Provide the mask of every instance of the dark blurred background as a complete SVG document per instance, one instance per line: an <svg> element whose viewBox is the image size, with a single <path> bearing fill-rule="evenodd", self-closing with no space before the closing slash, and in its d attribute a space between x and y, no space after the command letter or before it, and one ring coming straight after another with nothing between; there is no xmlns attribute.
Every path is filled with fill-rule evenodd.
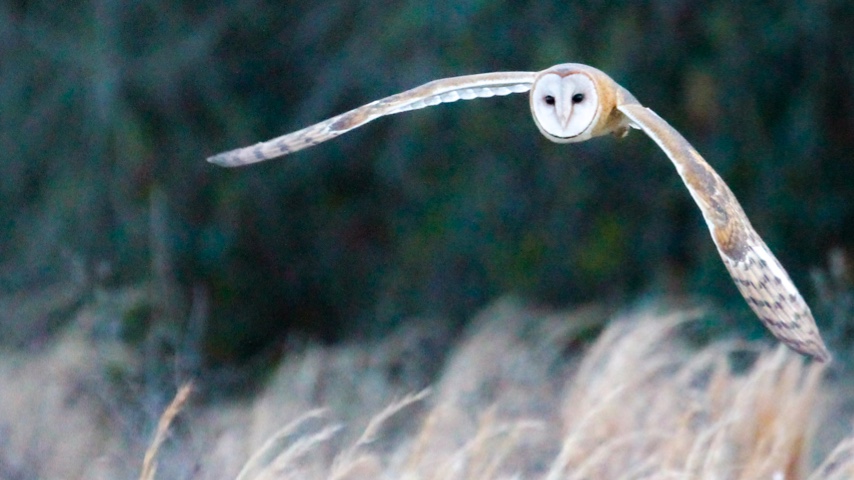
<svg viewBox="0 0 854 480"><path fill-rule="evenodd" d="M821 328L842 331L851 309L831 306L837 290L827 262L833 251L842 276L854 243L854 6L851 2L586 1L491 2L278 2L243 0L198 6L200 2L89 0L72 8L43 0L0 4L0 275L4 295L41 291L61 311L128 285L143 285L149 296L125 310L114 332L133 342L156 328L180 337L193 330L206 365L240 363L297 335L326 340L374 337L415 316L444 318L456 327L497 296L513 292L534 303L558 307L591 302L626 305L638 299L695 294L723 307L725 325L738 325L740 335L765 336L722 266L701 216L667 158L639 131L620 141L604 138L573 145L551 144L536 131L525 95L455 103L381 119L335 140L279 160L231 171L204 162L212 154L265 140L437 78L501 70L540 70L557 63L582 62L601 68L681 131L729 183L757 228L813 306ZM9 340L32 342L64 324L54 310L28 322L12 308L3 313L0 329Z"/></svg>

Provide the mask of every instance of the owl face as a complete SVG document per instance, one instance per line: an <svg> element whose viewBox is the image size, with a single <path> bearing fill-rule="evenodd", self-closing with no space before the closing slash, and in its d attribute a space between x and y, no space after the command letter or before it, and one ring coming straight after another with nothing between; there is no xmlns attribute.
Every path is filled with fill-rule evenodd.
<svg viewBox="0 0 854 480"><path fill-rule="evenodd" d="M560 143L579 142L590 138L600 110L597 89L594 80L586 74L581 72L555 70L545 72L536 79L532 87L530 98L532 113L539 130L552 141Z"/></svg>

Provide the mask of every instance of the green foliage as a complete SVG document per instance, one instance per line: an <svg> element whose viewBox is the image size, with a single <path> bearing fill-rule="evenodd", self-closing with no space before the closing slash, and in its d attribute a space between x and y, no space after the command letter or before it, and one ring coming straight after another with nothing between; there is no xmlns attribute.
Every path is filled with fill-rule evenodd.
<svg viewBox="0 0 854 480"><path fill-rule="evenodd" d="M839 1L761 5L744 2L545 2L510 4L472 0L451 5L411 1L388 4L345 1L278 3L252 0L202 7L163 0L121 1L91 0L67 11L42 0L1 6L0 145L4 154L0 187L2 273L6 290L64 279L70 258L81 259L100 281L121 283L152 278L152 231L162 235L179 286L205 285L212 296L207 355L220 361L251 353L289 328L327 337L382 330L409 314L437 313L461 320L495 296L511 290L553 304L623 297L678 285L682 293L712 295L745 308L719 262L699 214L666 158L638 133L621 142L603 139L580 145L552 145L536 132L523 95L443 106L386 119L289 158L233 172L204 163L207 155L272 137L435 78L496 70L537 70L570 60L599 66L677 127L729 182L758 229L811 300L807 269L821 263L831 247L854 250L854 134L854 54L850 4ZM152 226L150 194L164 190L168 214Z"/></svg>

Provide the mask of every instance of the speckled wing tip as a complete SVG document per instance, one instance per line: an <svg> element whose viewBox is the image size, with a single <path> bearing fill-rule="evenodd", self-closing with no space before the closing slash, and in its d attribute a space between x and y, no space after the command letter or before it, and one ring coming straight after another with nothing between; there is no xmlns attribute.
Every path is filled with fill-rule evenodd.
<svg viewBox="0 0 854 480"><path fill-rule="evenodd" d="M734 261L723 253L722 258L736 285L753 311L774 336L793 350L811 357L820 362L831 362L831 356L822 339L810 309L785 271L764 243L757 237L748 243L740 261Z"/></svg>
<svg viewBox="0 0 854 480"><path fill-rule="evenodd" d="M236 153L243 149L236 149L214 155L207 158L207 162L223 167L233 167L245 164L246 163L241 161L241 156Z"/></svg>
<svg viewBox="0 0 854 480"><path fill-rule="evenodd" d="M807 352L801 352L807 354L817 361L823 363L830 363L833 359L832 355L826 347L823 343L812 346L814 347L811 351Z"/></svg>
<svg viewBox="0 0 854 480"><path fill-rule="evenodd" d="M818 340L792 340L780 338L783 343L793 350L804 355L808 356L821 363L830 363L832 360L832 356L819 336Z"/></svg>
<svg viewBox="0 0 854 480"><path fill-rule="evenodd" d="M303 141L299 148L289 148L288 140L294 135L287 135L265 142L261 142L253 145L235 149L217 154L208 158L207 161L216 165L226 167L235 167L248 165L268 160L279 157L300 149L305 148L314 144L306 141ZM302 138L306 138L304 131L300 131L296 134L302 134Z"/></svg>

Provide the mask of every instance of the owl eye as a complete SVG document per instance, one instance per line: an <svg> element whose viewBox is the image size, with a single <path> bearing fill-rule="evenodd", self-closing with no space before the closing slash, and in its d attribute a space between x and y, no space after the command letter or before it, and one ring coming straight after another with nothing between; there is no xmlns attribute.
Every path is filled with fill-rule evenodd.
<svg viewBox="0 0 854 480"><path fill-rule="evenodd" d="M572 102L576 104L582 102L584 99L584 94L580 93L578 93L572 96Z"/></svg>
<svg viewBox="0 0 854 480"><path fill-rule="evenodd" d="M548 95L544 97L544 99L545 103L549 105L554 105L555 103L555 99L553 96L549 95Z"/></svg>

